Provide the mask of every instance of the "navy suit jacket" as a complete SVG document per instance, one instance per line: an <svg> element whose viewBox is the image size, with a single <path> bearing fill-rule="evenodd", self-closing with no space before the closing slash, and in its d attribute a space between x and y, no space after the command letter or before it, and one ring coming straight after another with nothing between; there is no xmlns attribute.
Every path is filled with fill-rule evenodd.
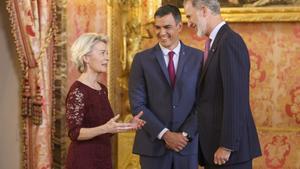
<svg viewBox="0 0 300 169"><path fill-rule="evenodd" d="M249 78L250 64L248 50L240 35L231 30L229 26L225 24L220 29L210 49L207 62L203 68L200 78L197 92L196 111L198 115L199 143L200 152L199 161L203 164L204 162L213 164L214 154L218 147L224 147L232 150L230 158L226 165L234 164L246 161L261 155L260 147L257 133L249 103Z"/></svg>
<svg viewBox="0 0 300 169"><path fill-rule="evenodd" d="M133 61L129 78L129 96L132 113L135 115L141 111L145 111L141 118L146 121L146 125L142 129L137 131L133 148L133 152L136 154L151 156L159 156L164 154L167 150L164 141L157 138L159 134L164 128L168 128L170 131L179 132L186 131L193 139L180 153L184 155L191 154L197 154L198 144L196 115L191 113L193 108L196 97L197 80L199 76L203 58L203 52L197 49L186 46L181 41L181 46L176 74L176 80L174 90L171 86L167 67L160 47L158 44L152 48L146 50L136 54Z"/></svg>

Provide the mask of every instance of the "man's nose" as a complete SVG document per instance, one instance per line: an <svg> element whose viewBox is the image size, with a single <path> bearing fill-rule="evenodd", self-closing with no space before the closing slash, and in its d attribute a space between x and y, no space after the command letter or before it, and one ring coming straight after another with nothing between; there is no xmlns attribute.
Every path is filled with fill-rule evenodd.
<svg viewBox="0 0 300 169"><path fill-rule="evenodd" d="M166 34L166 30L165 29L161 29L159 32L160 37L161 36Z"/></svg>
<svg viewBox="0 0 300 169"><path fill-rule="evenodd" d="M104 54L106 60L108 61L109 59L109 55L107 50Z"/></svg>

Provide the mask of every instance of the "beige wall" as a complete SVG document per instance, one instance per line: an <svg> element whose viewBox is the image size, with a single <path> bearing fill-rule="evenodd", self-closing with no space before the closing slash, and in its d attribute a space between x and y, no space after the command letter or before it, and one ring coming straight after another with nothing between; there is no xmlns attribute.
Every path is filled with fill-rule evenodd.
<svg viewBox="0 0 300 169"><path fill-rule="evenodd" d="M19 90L19 78L18 69L16 61L16 56L15 47L10 31L10 24L8 18L8 14L5 8L5 1L0 1L0 169L19 169L20 167L21 152L20 147L19 120L20 109Z"/></svg>

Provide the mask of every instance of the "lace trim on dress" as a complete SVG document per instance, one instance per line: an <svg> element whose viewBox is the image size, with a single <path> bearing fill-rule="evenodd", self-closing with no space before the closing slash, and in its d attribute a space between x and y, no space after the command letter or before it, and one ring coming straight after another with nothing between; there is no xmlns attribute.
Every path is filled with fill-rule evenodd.
<svg viewBox="0 0 300 169"><path fill-rule="evenodd" d="M80 88L75 88L75 90L69 93L69 98L66 106L67 108L66 113L66 117L69 122L71 126L76 125L81 125L83 118L84 115L82 110L83 110L85 103L84 105L83 98L83 93L78 89Z"/></svg>

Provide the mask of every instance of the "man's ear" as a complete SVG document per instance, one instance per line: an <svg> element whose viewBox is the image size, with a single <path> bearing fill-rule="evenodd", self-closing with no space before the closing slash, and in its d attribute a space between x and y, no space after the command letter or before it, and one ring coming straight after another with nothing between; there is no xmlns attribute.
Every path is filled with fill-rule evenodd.
<svg viewBox="0 0 300 169"><path fill-rule="evenodd" d="M183 26L182 22L179 22L177 25L178 28L181 33Z"/></svg>
<svg viewBox="0 0 300 169"><path fill-rule="evenodd" d="M208 15L209 9L205 6L201 7L203 8L202 12L203 10L203 16L206 17Z"/></svg>

